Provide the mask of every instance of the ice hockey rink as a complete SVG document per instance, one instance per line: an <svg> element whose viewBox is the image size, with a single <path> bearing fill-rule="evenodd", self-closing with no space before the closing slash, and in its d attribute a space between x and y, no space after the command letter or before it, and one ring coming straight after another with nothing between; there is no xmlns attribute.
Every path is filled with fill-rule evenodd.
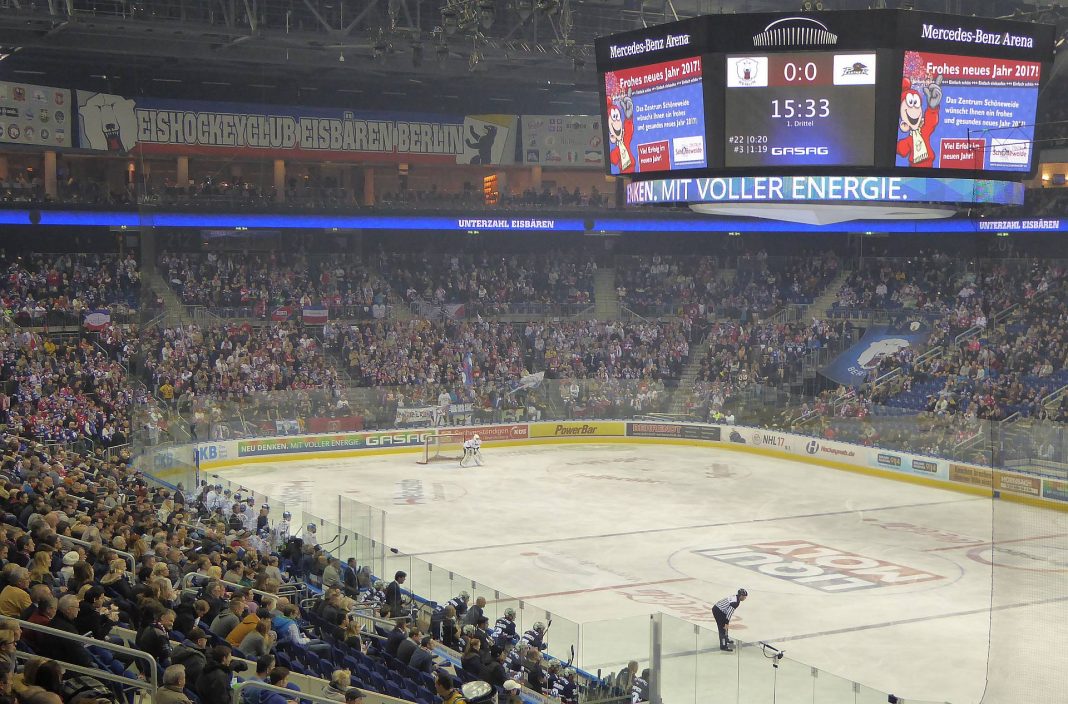
<svg viewBox="0 0 1068 704"><path fill-rule="evenodd" d="M1068 644L1068 515L946 490L735 451L660 445L586 444L484 448L484 466L461 469L452 462L418 465L414 453L302 462L259 463L220 471L222 477L323 517L336 516L339 494L387 511L387 543L401 552L459 573L577 623L599 622L580 646L582 668L619 670L632 639L635 653L648 651L648 630L639 617L654 610L713 629L712 603L744 586L751 594L732 622L732 636L748 642L766 641L786 651L787 658L907 699L969 703L984 701L1063 702L1066 683L1063 660ZM675 646L703 692L735 688L733 656L719 654L715 639L698 641L699 666L685 644ZM672 699L665 675L665 704L694 700L692 694ZM991 686L986 688L987 659L992 663ZM624 619L615 634L610 619ZM562 628L548 640L569 637Z"/></svg>

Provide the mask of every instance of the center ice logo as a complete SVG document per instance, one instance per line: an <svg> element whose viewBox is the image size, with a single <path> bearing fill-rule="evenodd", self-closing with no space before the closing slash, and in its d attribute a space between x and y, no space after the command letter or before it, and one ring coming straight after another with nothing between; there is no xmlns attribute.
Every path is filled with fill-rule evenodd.
<svg viewBox="0 0 1068 704"><path fill-rule="evenodd" d="M874 558L804 541L778 541L746 545L695 550L691 552L697 556L743 568L760 574L825 592L834 593L915 584L945 578L940 575Z"/></svg>

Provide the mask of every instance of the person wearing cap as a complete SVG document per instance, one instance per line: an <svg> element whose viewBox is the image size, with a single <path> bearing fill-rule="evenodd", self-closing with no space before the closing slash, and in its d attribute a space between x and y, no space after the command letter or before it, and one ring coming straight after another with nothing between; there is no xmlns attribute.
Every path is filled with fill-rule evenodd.
<svg viewBox="0 0 1068 704"><path fill-rule="evenodd" d="M725 651L733 651L733 642L728 636L729 623L735 611L747 597L748 593L746 589L740 588L735 595L728 596L715 603L712 610L713 615L718 627L720 643L720 650Z"/></svg>
<svg viewBox="0 0 1068 704"><path fill-rule="evenodd" d="M522 701L521 694L522 686L516 681L512 679L509 679L504 682L503 688L505 692L505 699L501 700L501 704L520 704Z"/></svg>
<svg viewBox="0 0 1068 704"><path fill-rule="evenodd" d="M59 572L58 577L59 585L64 587L73 575L73 571L74 565L80 561L80 554L72 549L64 554L62 560L62 566Z"/></svg>
<svg viewBox="0 0 1068 704"><path fill-rule="evenodd" d="M364 693L359 689L350 687L345 693L344 701L348 704L360 704L365 701Z"/></svg>
<svg viewBox="0 0 1068 704"><path fill-rule="evenodd" d="M422 637L419 643L419 647L413 652L409 661L409 667L419 672L432 673L434 669L435 665L433 650L433 640L431 636L427 635Z"/></svg>

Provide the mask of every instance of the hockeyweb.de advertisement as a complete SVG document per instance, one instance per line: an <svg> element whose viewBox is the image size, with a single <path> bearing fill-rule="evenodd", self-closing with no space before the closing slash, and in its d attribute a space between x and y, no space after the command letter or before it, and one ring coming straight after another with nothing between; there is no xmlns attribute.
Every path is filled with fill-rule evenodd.
<svg viewBox="0 0 1068 704"><path fill-rule="evenodd" d="M705 136L701 57L696 57L605 73L607 103L606 110L610 169L612 174L665 171L676 169L704 168L706 164Z"/></svg>
<svg viewBox="0 0 1068 704"><path fill-rule="evenodd" d="M1035 119L1042 65L1036 62L951 55L909 51L905 53L902 85L898 109L896 166L907 167L1026 172L1030 170Z"/></svg>

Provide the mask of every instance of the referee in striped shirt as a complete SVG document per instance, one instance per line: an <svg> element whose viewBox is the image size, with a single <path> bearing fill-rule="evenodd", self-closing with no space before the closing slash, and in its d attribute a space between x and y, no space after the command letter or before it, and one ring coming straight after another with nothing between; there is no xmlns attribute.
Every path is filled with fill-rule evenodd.
<svg viewBox="0 0 1068 704"><path fill-rule="evenodd" d="M732 651L733 642L728 636L728 629L730 621L735 611L747 597L748 593L746 589L740 588L735 595L726 597L715 603L712 610L719 631L720 647L721 651Z"/></svg>

